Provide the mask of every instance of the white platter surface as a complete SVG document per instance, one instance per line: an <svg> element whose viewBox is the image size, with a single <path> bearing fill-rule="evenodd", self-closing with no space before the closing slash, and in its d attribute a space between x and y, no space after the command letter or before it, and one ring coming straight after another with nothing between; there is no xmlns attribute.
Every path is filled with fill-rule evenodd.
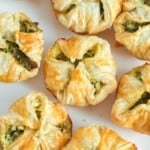
<svg viewBox="0 0 150 150"><path fill-rule="evenodd" d="M0 13L5 12L23 12L27 14L33 21L37 21L44 32L44 52L42 58L44 57L45 53L49 47L53 44L56 39L64 37L67 38L73 36L75 34L63 27L57 20L55 16L51 7L50 0L0 0ZM113 102L114 102L115 92L109 96L104 102L95 106L91 106L84 108L74 107L68 106L64 106L67 110L71 117L73 124L73 132L77 128L81 126L87 126L91 124L96 124L104 126L109 128L117 132L121 136L127 140L132 142L136 144L138 150L150 150L150 136L139 133L134 131L130 129L123 128L116 125L111 121L111 110ZM39 91L45 93L52 101L56 101L49 92L46 88L44 81L43 70L43 59L42 59L41 66L40 70L37 76L31 79L22 82L14 83L0 83L0 116L8 112L8 109L11 103L20 97L24 96L33 91ZM98 35L98 36L103 38L107 40L111 45L112 54L113 54L116 60L117 64L117 80L126 72L130 70L134 67L144 64L145 62L139 60L135 58L123 47L117 46L114 37L114 32L112 28L106 31Z"/></svg>

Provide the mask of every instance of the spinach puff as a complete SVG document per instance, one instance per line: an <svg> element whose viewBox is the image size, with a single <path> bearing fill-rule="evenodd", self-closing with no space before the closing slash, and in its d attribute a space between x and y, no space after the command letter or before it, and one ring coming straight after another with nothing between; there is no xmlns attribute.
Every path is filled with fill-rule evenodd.
<svg viewBox="0 0 150 150"><path fill-rule="evenodd" d="M68 28L72 31L76 32L77 33L81 33L96 34L107 29L111 27L114 20L121 9L122 0L51 0L54 11L59 21L60 22L67 28Z"/></svg>
<svg viewBox="0 0 150 150"><path fill-rule="evenodd" d="M41 29L39 29L38 24L37 22L32 22L30 18L23 13L18 12L13 14L9 13L1 13L0 16L0 81L7 82L13 82L23 80L25 80L34 76L38 73L38 70L40 66L40 62L43 49L43 33Z"/></svg>
<svg viewBox="0 0 150 150"><path fill-rule="evenodd" d="M37 149L44 150L60 150L68 141L71 137L72 129L72 124L70 118L65 109L60 106L61 105L51 103L44 94L35 92L21 98L15 102L10 106L10 112L5 116L1 116L0 119L0 144L3 150L39 150Z"/></svg>
<svg viewBox="0 0 150 150"><path fill-rule="evenodd" d="M59 101L64 104L68 104L72 105L81 106L94 105L99 103L104 100L107 96L115 90L117 85L115 77L116 75L116 64L113 56L112 56L108 42L102 39L95 36L77 36L67 39L58 39L52 47L48 51L45 58L44 70L46 86L57 99Z"/></svg>
<svg viewBox="0 0 150 150"><path fill-rule="evenodd" d="M143 60L150 60L150 1L148 0L125 0L124 5L124 10L117 18L114 23L115 35L116 40L120 43L126 46L129 51L136 57Z"/></svg>
<svg viewBox="0 0 150 150"><path fill-rule="evenodd" d="M90 125L92 126L85 127L81 127L77 129L69 143L61 150L136 150L136 148L134 144L130 142L127 141L121 137L115 132L105 127L101 127L97 125Z"/></svg>
<svg viewBox="0 0 150 150"><path fill-rule="evenodd" d="M135 130L143 133L150 134L150 104L150 64L145 64L141 66L133 69L129 72L123 75L120 80L116 97L116 99L112 108L112 119L115 123L119 125L127 128L131 128Z"/></svg>

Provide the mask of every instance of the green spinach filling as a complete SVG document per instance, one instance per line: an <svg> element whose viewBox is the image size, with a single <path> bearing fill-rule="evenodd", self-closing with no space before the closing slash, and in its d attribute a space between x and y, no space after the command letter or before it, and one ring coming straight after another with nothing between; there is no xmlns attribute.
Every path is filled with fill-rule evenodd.
<svg viewBox="0 0 150 150"><path fill-rule="evenodd" d="M95 89L94 95L95 93L95 95L99 93L103 85L104 87L104 84L100 81L92 80L91 83Z"/></svg>
<svg viewBox="0 0 150 150"><path fill-rule="evenodd" d="M84 58L94 57L95 53L95 50L89 50L83 55L83 59Z"/></svg>
<svg viewBox="0 0 150 150"><path fill-rule="evenodd" d="M67 132L68 128L67 124L65 123L61 123L59 124L55 127L59 128L60 131L64 133L65 132Z"/></svg>
<svg viewBox="0 0 150 150"><path fill-rule="evenodd" d="M133 33L131 32L136 32L139 28L140 27L150 24L150 22L140 23L132 21L127 20L123 25L125 30L125 31L129 32Z"/></svg>
<svg viewBox="0 0 150 150"><path fill-rule="evenodd" d="M68 61L70 62L70 60L67 56L66 57L64 53L60 53L55 57L57 60ZM88 50L83 56L83 60L85 58L94 57L95 53L95 50ZM78 65L81 60L82 59L76 59L74 63L72 64L76 67Z"/></svg>
<svg viewBox="0 0 150 150"><path fill-rule="evenodd" d="M58 60L66 61L70 61L70 60L66 55L65 57L64 53L61 53L57 55L56 58Z"/></svg>
<svg viewBox="0 0 150 150"><path fill-rule="evenodd" d="M104 17L104 8L102 2L100 0L99 7L100 11L100 15L103 21Z"/></svg>
<svg viewBox="0 0 150 150"><path fill-rule="evenodd" d="M21 21L20 24L20 31L22 32L31 33L39 31L38 24L37 22L31 22L27 20L23 20L25 21Z"/></svg>
<svg viewBox="0 0 150 150"><path fill-rule="evenodd" d="M142 81L142 75L140 71L136 71L138 72L135 72L135 77L140 81Z"/></svg>
<svg viewBox="0 0 150 150"><path fill-rule="evenodd" d="M150 0L144 0L144 4L150 6Z"/></svg>
<svg viewBox="0 0 150 150"><path fill-rule="evenodd" d="M41 117L41 111L39 110L37 110L35 111L38 119L42 118Z"/></svg>
<svg viewBox="0 0 150 150"><path fill-rule="evenodd" d="M131 110L135 108L137 106L141 104L147 104L147 103L150 99L150 92L145 91L141 96L142 97L138 99L134 105L129 108L129 110Z"/></svg>
<svg viewBox="0 0 150 150"><path fill-rule="evenodd" d="M67 10L66 9L67 14L69 12L76 7L76 4L71 4Z"/></svg>
<svg viewBox="0 0 150 150"><path fill-rule="evenodd" d="M21 126L19 126L11 125L5 135L5 140L6 140L10 143L11 143L15 140L21 135L24 133L24 128L25 130L24 126L19 125Z"/></svg>
<svg viewBox="0 0 150 150"><path fill-rule="evenodd" d="M41 111L40 110L41 104L39 99L34 100L36 101L32 101L32 104L35 110L36 115L39 120L41 117Z"/></svg>
<svg viewBox="0 0 150 150"><path fill-rule="evenodd" d="M56 58L57 60L68 61L70 62L70 59L62 53L61 53L57 55ZM77 59L76 59L74 63L73 63L75 67L76 67L81 60Z"/></svg>
<svg viewBox="0 0 150 150"><path fill-rule="evenodd" d="M139 24L135 22L130 21L126 21L124 25L125 31L130 32L134 32L138 30L139 26Z"/></svg>
<svg viewBox="0 0 150 150"><path fill-rule="evenodd" d="M6 41L7 47L8 48L0 48L0 51L7 53L9 53L14 57L17 62L29 71L31 71L33 69L37 68L37 63L31 60L26 54L21 51L19 47L15 42L9 41L8 40Z"/></svg>
<svg viewBox="0 0 150 150"><path fill-rule="evenodd" d="M75 67L79 65L77 64L79 64L81 60L80 59L76 59L74 63L73 63Z"/></svg>

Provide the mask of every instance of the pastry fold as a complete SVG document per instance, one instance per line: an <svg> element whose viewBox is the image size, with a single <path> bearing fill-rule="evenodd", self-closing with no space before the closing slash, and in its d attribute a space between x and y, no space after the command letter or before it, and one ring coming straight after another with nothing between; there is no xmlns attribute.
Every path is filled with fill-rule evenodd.
<svg viewBox="0 0 150 150"><path fill-rule="evenodd" d="M24 13L18 12L13 14L9 13L1 13L0 16L0 81L7 82L14 82L27 79L35 76L38 72L40 65L41 57L43 50L43 31L38 27L38 23L36 22L32 22L30 18L26 15Z"/></svg>
<svg viewBox="0 0 150 150"><path fill-rule="evenodd" d="M143 60L150 60L150 7L149 0L125 0L124 5L124 10L117 18L114 23L115 37L117 42L118 42L122 44L127 47L128 50L136 57Z"/></svg>
<svg viewBox="0 0 150 150"><path fill-rule="evenodd" d="M77 33L81 33L96 34L109 28L112 26L113 22L117 15L120 11L121 10L122 0L92 0L88 1L82 0L75 0L77 1L71 0L51 0L54 11L59 21L60 22L67 28L68 28L72 31L76 32Z"/></svg>
<svg viewBox="0 0 150 150"><path fill-rule="evenodd" d="M116 75L116 64L113 56L112 56L108 42L95 36L77 36L67 39L58 39L52 47L48 51L45 58L44 71L46 86L57 99L59 101L64 104L67 104L79 106L95 105L101 102L111 93L115 90L117 85L115 77Z"/></svg>
<svg viewBox="0 0 150 150"><path fill-rule="evenodd" d="M8 114L5 116L1 116L0 119L0 144L3 149L4 150L55 150L59 150L68 142L71 137L72 129L72 124L69 116L65 109L63 108L58 104L54 104L50 102L44 94L35 92L21 98L15 102L10 106L10 110Z"/></svg>
<svg viewBox="0 0 150 150"><path fill-rule="evenodd" d="M77 129L69 143L61 150L136 150L136 148L134 144L130 142L127 141L121 137L115 132L105 127L101 127L97 125L90 125L92 126L85 127L81 127Z"/></svg>
<svg viewBox="0 0 150 150"><path fill-rule="evenodd" d="M117 124L123 127L135 129L134 130L147 134L150 134L150 123L149 125L150 119L150 70L150 64L145 64L143 65L135 68L130 71L122 76L120 80L115 101L112 108L112 120Z"/></svg>

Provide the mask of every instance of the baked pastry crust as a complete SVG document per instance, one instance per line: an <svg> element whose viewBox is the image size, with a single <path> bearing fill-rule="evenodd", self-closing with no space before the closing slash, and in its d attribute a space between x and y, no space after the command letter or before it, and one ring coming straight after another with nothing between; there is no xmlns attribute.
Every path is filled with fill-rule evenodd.
<svg viewBox="0 0 150 150"><path fill-rule="evenodd" d="M77 129L69 143L61 150L107 150L136 150L136 148L134 144L127 141L121 137L115 132L107 128L98 126L96 125L90 125L92 126L85 127L81 127Z"/></svg>
<svg viewBox="0 0 150 150"><path fill-rule="evenodd" d="M75 32L77 33L81 33L96 34L109 28L112 26L113 22L117 15L120 11L121 10L122 0L94 0L90 1L76 0L77 1L72 0L68 1L64 0L51 0L54 11L60 23L62 23L65 27L70 29L70 30Z"/></svg>
<svg viewBox="0 0 150 150"><path fill-rule="evenodd" d="M19 12L13 14L9 13L1 13L0 16L0 81L7 82L13 82L23 80L25 80L34 76L37 74L39 69L40 65L41 56L43 51L43 33L41 29L39 29L36 22L32 22L30 18L23 13Z"/></svg>
<svg viewBox="0 0 150 150"><path fill-rule="evenodd" d="M135 0L125 0L124 5L124 10L117 18L114 23L115 35L116 41L126 46L129 51L136 57L143 60L150 60L150 12L150 4L144 3L146 0L145 1Z"/></svg>
<svg viewBox="0 0 150 150"><path fill-rule="evenodd" d="M127 128L131 128L135 130L143 133L150 134L150 123L149 125L150 119L150 104L149 106L150 100L150 64L147 63L139 67L133 69L127 73L122 76L120 80L117 92L116 99L112 108L112 119L115 123L119 125Z"/></svg>
<svg viewBox="0 0 150 150"><path fill-rule="evenodd" d="M5 116L1 116L0 119L0 144L3 148L3 150L15 150L19 149L24 150L35 150L39 149L46 150L60 150L68 141L71 137L72 129L72 124L70 118L67 113L65 109L63 108L58 104L54 104L50 102L44 94L35 92L21 98L15 102L10 106L10 112Z"/></svg>
<svg viewBox="0 0 150 150"><path fill-rule="evenodd" d="M111 53L110 48L108 42L99 38L95 36L77 36L67 39L58 39L52 47L48 51L45 58L44 70L46 86L57 99L59 101L64 104L68 104L72 105L81 106L94 105L99 103L104 100L107 96L115 90L117 84L115 79L116 71L116 66L115 61Z"/></svg>

